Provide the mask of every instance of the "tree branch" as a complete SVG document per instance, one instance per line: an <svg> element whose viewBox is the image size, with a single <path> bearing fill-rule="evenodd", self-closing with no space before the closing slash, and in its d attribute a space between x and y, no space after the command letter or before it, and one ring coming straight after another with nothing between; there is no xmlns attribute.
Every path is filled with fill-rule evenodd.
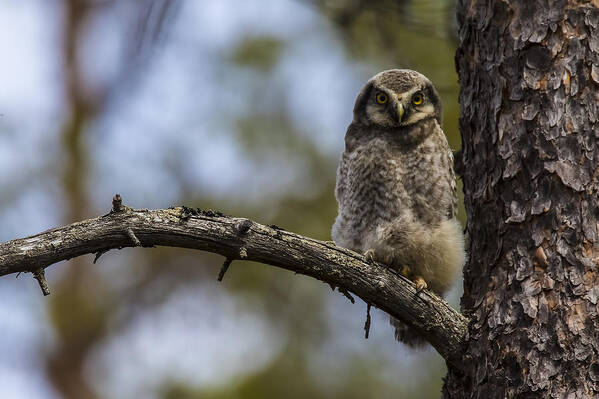
<svg viewBox="0 0 599 399"><path fill-rule="evenodd" d="M157 245L197 249L221 254L230 261L240 259L261 262L312 277L340 288L341 292L351 291L366 301L417 329L453 367L462 368L462 349L467 330L467 319L430 291L417 292L413 284L392 270L379 264L368 264L361 255L328 242L319 241L282 230L275 226L269 227L241 218L228 217L211 211L203 211L182 207L160 210L135 210L122 206L114 208L109 214L46 231L30 237L0 243L0 276L20 272L35 272L57 262L86 254L101 254L111 249L137 246L150 247Z"/></svg>

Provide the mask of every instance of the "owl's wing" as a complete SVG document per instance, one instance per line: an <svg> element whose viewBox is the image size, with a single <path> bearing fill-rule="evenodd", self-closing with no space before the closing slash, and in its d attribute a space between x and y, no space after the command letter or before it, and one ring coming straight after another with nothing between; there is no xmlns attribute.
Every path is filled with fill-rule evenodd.
<svg viewBox="0 0 599 399"><path fill-rule="evenodd" d="M348 157L346 152L344 152L341 157L339 165L337 171L335 192L335 196L339 204L342 204L344 202L346 190L348 175Z"/></svg>
<svg viewBox="0 0 599 399"><path fill-rule="evenodd" d="M335 195L339 204L344 203L346 188L348 184L349 174L350 155L357 145L360 135L363 131L356 124L352 123L348 127L345 136L345 149L341 156L340 162L337 171L337 178L336 182Z"/></svg>

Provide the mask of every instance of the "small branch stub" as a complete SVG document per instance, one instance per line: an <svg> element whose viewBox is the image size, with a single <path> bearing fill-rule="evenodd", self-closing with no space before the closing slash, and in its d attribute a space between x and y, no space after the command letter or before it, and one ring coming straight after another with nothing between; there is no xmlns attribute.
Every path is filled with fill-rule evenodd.
<svg viewBox="0 0 599 399"><path fill-rule="evenodd" d="M97 264L96 263L101 256L105 253L109 251L107 250L101 250L97 252L96 251L95 256L93 262L93 264Z"/></svg>
<svg viewBox="0 0 599 399"><path fill-rule="evenodd" d="M33 276L38 282L41 290L44 296L46 296L50 294L50 290L46 280L45 277L45 272L44 268L39 268L32 272Z"/></svg>
<svg viewBox="0 0 599 399"><path fill-rule="evenodd" d="M251 221L247 219L243 219L243 220L239 222L236 224L236 228L238 232L240 235L244 235L248 232L252 225L252 223Z"/></svg>
<svg viewBox="0 0 599 399"><path fill-rule="evenodd" d="M122 201L122 196L121 198L120 194L117 194L113 197L112 204L112 212L117 213L123 210Z"/></svg>
<svg viewBox="0 0 599 399"><path fill-rule="evenodd" d="M349 293L350 292L342 287L338 287L338 291L342 294L353 304L355 303L355 298L354 300L353 296Z"/></svg>
<svg viewBox="0 0 599 399"><path fill-rule="evenodd" d="M228 258L226 258L222 266L217 279L220 283L221 282L224 276L227 271L233 260L234 259Z"/></svg>
<svg viewBox="0 0 599 399"><path fill-rule="evenodd" d="M140 241L136 236L131 228L128 228L127 230L127 234L134 246L137 247L141 246L141 242Z"/></svg>
<svg viewBox="0 0 599 399"><path fill-rule="evenodd" d="M365 335L365 339L368 339L369 337L370 328L371 324L371 314L370 316L371 304L369 303L367 303L367 311L365 323L364 327Z"/></svg>

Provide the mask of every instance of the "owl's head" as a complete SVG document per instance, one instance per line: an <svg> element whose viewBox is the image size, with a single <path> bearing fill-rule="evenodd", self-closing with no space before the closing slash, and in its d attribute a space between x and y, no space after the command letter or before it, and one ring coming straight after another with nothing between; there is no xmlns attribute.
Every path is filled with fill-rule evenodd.
<svg viewBox="0 0 599 399"><path fill-rule="evenodd" d="M387 128L406 127L428 119L436 118L440 125L441 119L441 106L438 94L431 82L423 75L415 71L406 69L393 69L380 72L369 80L358 96L354 108L354 123L366 125L377 125Z"/></svg>

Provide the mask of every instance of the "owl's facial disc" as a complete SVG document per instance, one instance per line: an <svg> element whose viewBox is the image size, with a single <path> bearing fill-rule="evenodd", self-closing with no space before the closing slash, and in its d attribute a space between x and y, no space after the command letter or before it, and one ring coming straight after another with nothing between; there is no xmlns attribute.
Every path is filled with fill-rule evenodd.
<svg viewBox="0 0 599 399"><path fill-rule="evenodd" d="M355 102L353 123L368 125L376 125L386 128L398 128L413 125L422 121L435 118L441 124L441 106L439 96L431 82L423 75L417 72L405 69L393 69L383 71L372 77L362 89Z"/></svg>
<svg viewBox="0 0 599 399"><path fill-rule="evenodd" d="M407 91L402 93L397 93L382 87L373 87L369 100L366 104L366 111L367 119L370 123L386 127L402 127L412 125L422 120L435 116L435 108L422 87L418 85Z"/></svg>

